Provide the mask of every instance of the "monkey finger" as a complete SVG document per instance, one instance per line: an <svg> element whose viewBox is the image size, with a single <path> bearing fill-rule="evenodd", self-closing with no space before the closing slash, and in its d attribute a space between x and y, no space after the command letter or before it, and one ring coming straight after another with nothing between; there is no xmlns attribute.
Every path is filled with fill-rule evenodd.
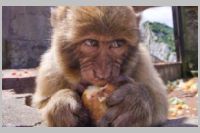
<svg viewBox="0 0 200 133"><path fill-rule="evenodd" d="M128 84L126 84L121 86L111 94L110 97L107 98L106 101L107 106L113 106L122 102L126 96L130 91L131 88L129 87L132 87Z"/></svg>
<svg viewBox="0 0 200 133"><path fill-rule="evenodd" d="M83 126L87 124L88 124L90 119L89 118L89 113L84 109L81 110L83 111L78 114L77 115L77 116L79 120L79 124L77 125Z"/></svg>
<svg viewBox="0 0 200 133"><path fill-rule="evenodd" d="M118 107L115 107L108 109L107 113L97 122L97 126L104 127L111 126L111 124L115 118L119 115L120 111Z"/></svg>
<svg viewBox="0 0 200 133"><path fill-rule="evenodd" d="M89 119L89 116L87 110L82 106L84 105L79 104L79 106L78 106L73 110L72 108L70 111L72 115L73 113L73 116L77 118L79 123L77 124L80 126L82 126L88 123Z"/></svg>
<svg viewBox="0 0 200 133"><path fill-rule="evenodd" d="M79 95L82 95L83 91L89 86L89 83L85 81L81 80L80 83L76 84L71 84L70 88L71 88L77 92L78 92Z"/></svg>
<svg viewBox="0 0 200 133"><path fill-rule="evenodd" d="M82 94L85 89L85 87L83 85L79 84L75 85L73 88L79 95L83 95Z"/></svg>
<svg viewBox="0 0 200 133"><path fill-rule="evenodd" d="M117 86L121 85L125 83L127 83L128 79L128 77L124 75L120 75L122 76L119 76L115 79L111 81L111 83L116 85Z"/></svg>
<svg viewBox="0 0 200 133"><path fill-rule="evenodd" d="M127 127L131 126L132 122L131 119L135 119L131 117L131 112L127 112L119 116L113 121L112 126L117 127Z"/></svg>

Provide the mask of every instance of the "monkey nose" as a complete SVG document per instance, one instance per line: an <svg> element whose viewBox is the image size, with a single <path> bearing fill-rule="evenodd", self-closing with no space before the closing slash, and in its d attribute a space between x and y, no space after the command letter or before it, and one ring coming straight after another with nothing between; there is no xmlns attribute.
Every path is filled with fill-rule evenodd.
<svg viewBox="0 0 200 133"><path fill-rule="evenodd" d="M101 74L97 74L96 77L100 80L104 80L105 78L105 76Z"/></svg>
<svg viewBox="0 0 200 133"><path fill-rule="evenodd" d="M107 80L109 78L109 74L103 73L96 73L96 78L98 78L100 80Z"/></svg>

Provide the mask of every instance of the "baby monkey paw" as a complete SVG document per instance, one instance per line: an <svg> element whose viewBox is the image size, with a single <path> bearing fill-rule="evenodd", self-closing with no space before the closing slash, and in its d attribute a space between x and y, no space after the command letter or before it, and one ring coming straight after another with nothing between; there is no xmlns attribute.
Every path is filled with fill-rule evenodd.
<svg viewBox="0 0 200 133"><path fill-rule="evenodd" d="M146 88L146 87L139 83L128 77L119 77L114 83L119 87L107 98L106 103L108 107L108 111L106 113L100 120L98 123L98 126L119 126L123 127L132 126L150 126L150 125L152 121L152 99L150 95L150 93Z"/></svg>

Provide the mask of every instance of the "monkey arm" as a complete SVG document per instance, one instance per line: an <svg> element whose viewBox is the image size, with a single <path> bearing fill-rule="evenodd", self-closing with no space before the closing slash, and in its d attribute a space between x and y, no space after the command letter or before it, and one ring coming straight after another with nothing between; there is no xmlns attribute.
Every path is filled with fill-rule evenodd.
<svg viewBox="0 0 200 133"><path fill-rule="evenodd" d="M55 88L54 93L50 95L50 93L45 95L44 90L40 90L45 88L37 88L38 89L34 95L34 103L40 110L42 117L45 123L46 122L48 126L86 126L84 125L88 124L89 118L88 114L82 104L80 97L77 92L76 92L71 89L65 88L57 90L55 90L59 88ZM38 87L39 87L40 84L38 84Z"/></svg>
<svg viewBox="0 0 200 133"><path fill-rule="evenodd" d="M139 59L140 57L138 64L135 69L134 74L132 74L132 78L137 82L141 83L148 89L150 93L154 103L153 104L155 107L153 113L153 122L152 124L154 125L162 123L166 121L168 112L168 105L167 98L166 87L163 82L158 73L154 67L148 51L144 45L140 44L139 47Z"/></svg>
<svg viewBox="0 0 200 133"><path fill-rule="evenodd" d="M161 115L159 114L155 114L160 112L163 107L161 107L166 105L157 105L155 92L154 92L144 85L134 81L129 82L122 85L116 90L111 94L111 95L106 101L108 107L108 111L107 112L99 122L99 126L154 126L158 124L162 124L164 121Z"/></svg>
<svg viewBox="0 0 200 133"><path fill-rule="evenodd" d="M36 106L40 111L43 119L47 124L49 126L82 126L86 124L89 118L87 113L83 107L80 97L77 92L71 89L66 81L64 77L57 69L51 57L51 53L47 52L42 58L42 62L41 62L37 78L36 77L36 82L37 84L35 93L33 97L33 106Z"/></svg>
<svg viewBox="0 0 200 133"><path fill-rule="evenodd" d="M108 107L109 107L107 112L99 122L99 126L150 126L152 122L152 118L153 108L152 103L153 105L153 100L150 94L146 88L142 85L138 83L134 82L130 83L130 82L122 85L116 90L112 93L112 94L106 101Z"/></svg>
<svg viewBox="0 0 200 133"><path fill-rule="evenodd" d="M33 96L33 105L37 107L38 108L43 108L48 102L50 98L53 94L61 89L66 88L68 87L66 83L65 82L64 78L57 69L55 65L54 61L52 58L52 51L49 50L43 55L41 59L41 63L38 69L38 73L36 79L36 85L35 92Z"/></svg>
<svg viewBox="0 0 200 133"><path fill-rule="evenodd" d="M82 103L79 96L73 91L69 89L62 89L55 93L49 100L45 107L41 110L43 119L46 120L48 126L56 126L60 127L71 126L85 126L87 123L89 119L88 115L85 109L83 108Z"/></svg>

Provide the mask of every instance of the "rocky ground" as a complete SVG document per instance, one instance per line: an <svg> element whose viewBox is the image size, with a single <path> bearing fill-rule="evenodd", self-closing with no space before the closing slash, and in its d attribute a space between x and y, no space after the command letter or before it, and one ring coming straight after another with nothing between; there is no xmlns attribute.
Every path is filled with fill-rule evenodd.
<svg viewBox="0 0 200 133"><path fill-rule="evenodd" d="M35 74L35 70L28 70L30 71L23 70L18 71L3 71L3 79L2 102L2 121L3 127L44 127L45 125L41 120L40 115L36 109L27 105L30 97L32 96L34 84L34 80L26 80L31 77L34 79ZM190 80L177 80L173 82L170 82L167 84L168 88L168 96L170 108L169 109L169 120L162 126L169 127L194 127L198 126L198 122L197 100L198 96L197 91L197 78L194 78ZM12 82L13 86L9 83ZM28 87L29 84L29 89Z"/></svg>

